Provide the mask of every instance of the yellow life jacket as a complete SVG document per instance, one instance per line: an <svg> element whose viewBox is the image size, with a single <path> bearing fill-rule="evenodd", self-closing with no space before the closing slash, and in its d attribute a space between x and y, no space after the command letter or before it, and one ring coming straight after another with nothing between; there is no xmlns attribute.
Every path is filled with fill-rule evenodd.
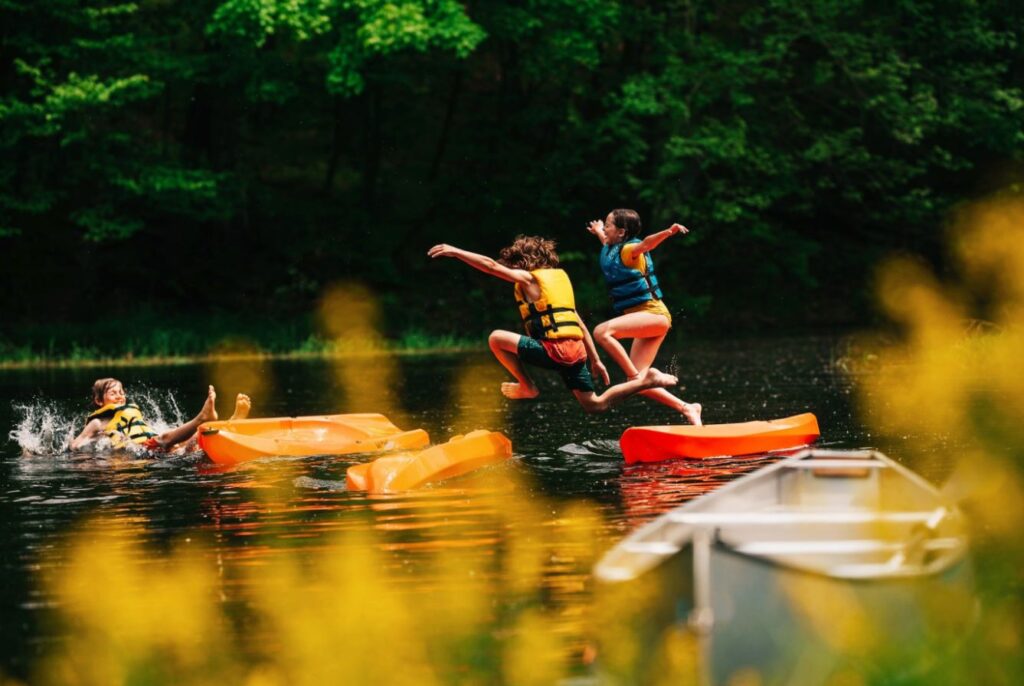
<svg viewBox="0 0 1024 686"><path fill-rule="evenodd" d="M538 269L531 272L537 280L541 290L541 297L532 303L527 301L520 284L516 284L514 290L519 312L524 324L527 335L533 338L550 340L565 339L582 339L583 335L575 308L574 295L571 283L565 271L561 269Z"/></svg>
<svg viewBox="0 0 1024 686"><path fill-rule="evenodd" d="M139 444L145 443L149 438L157 436L146 423L138 406L131 404L120 405L107 404L89 414L87 421L98 419L107 421L104 431L115 447L122 446L127 440Z"/></svg>

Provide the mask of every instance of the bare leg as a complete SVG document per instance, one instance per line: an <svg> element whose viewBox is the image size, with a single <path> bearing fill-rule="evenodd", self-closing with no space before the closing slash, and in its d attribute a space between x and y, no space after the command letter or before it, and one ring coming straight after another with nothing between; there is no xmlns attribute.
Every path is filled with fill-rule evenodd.
<svg viewBox="0 0 1024 686"><path fill-rule="evenodd" d="M624 371L628 379L635 378L652 365L659 349L669 329L668 321L664 316L645 312L636 312L622 315L597 326L594 332L594 337ZM681 413L694 425L701 425L701 405L688 403L662 388L657 388L641 392L644 396L663 404ZM628 356L619 339L632 338L633 342Z"/></svg>
<svg viewBox="0 0 1024 686"><path fill-rule="evenodd" d="M615 404L632 395L647 389L671 387L678 383L678 379L674 376L661 372L654 368L648 368L638 377L609 387L601 394L574 390L573 394L586 412L595 413L605 411Z"/></svg>
<svg viewBox="0 0 1024 686"><path fill-rule="evenodd" d="M248 417L251 407L251 399L247 395L240 393L236 395L235 408L233 413L229 420L238 420L245 419Z"/></svg>
<svg viewBox="0 0 1024 686"><path fill-rule="evenodd" d="M635 377L640 371L635 365L618 339L625 338L659 338L658 346L664 338L669 328L668 320L663 316L646 312L637 312L619 316L598 325L593 332L594 340L606 351L629 378Z"/></svg>
<svg viewBox="0 0 1024 686"><path fill-rule="evenodd" d="M507 382L501 385L501 393L511 399L529 399L539 396L539 390L526 372L517 354L520 335L512 332L501 330L495 330L490 334L488 342L492 352L505 369L516 379L516 383Z"/></svg>
<svg viewBox="0 0 1024 686"><path fill-rule="evenodd" d="M688 403L662 388L657 388L640 392L643 396L665 405L683 414L690 423L698 426L702 424L701 418L702 406L698 403ZM641 370L649 368L653 363L664 336L656 338L635 338L630 348L630 358L636 369Z"/></svg>
<svg viewBox="0 0 1024 686"><path fill-rule="evenodd" d="M210 421L215 421L218 417L215 407L216 393L214 388L211 384L208 388L208 396L202 408L195 418L178 427L169 430L156 437L157 443L165 450L191 438L201 424Z"/></svg>
<svg viewBox="0 0 1024 686"><path fill-rule="evenodd" d="M198 439L198 434L196 432L185 441L172 446L168 451L174 454L185 454L195 452L199 450Z"/></svg>

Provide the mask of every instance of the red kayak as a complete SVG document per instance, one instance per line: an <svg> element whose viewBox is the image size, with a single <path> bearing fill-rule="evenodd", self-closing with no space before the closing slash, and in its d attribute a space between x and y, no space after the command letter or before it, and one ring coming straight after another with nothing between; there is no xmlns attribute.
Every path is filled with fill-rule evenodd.
<svg viewBox="0 0 1024 686"><path fill-rule="evenodd" d="M746 455L801 447L815 441L820 435L817 419L811 412L785 418L765 421L696 426L678 425L631 427L624 432L619 442L627 463L660 461L677 458L703 458L721 456Z"/></svg>

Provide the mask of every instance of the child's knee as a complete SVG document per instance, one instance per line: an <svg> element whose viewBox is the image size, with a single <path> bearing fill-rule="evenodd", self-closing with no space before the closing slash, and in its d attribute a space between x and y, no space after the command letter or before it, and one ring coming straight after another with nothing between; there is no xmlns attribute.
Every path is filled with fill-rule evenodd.
<svg viewBox="0 0 1024 686"><path fill-rule="evenodd" d="M500 350L512 353L518 353L519 335L503 330L496 330L491 332L488 338L488 343L490 348L494 353Z"/></svg>
<svg viewBox="0 0 1024 686"><path fill-rule="evenodd" d="M601 400L594 394L588 394L576 393L576 398L584 411L589 414L596 414L601 413L608 409L608 405L605 401Z"/></svg>
<svg viewBox="0 0 1024 686"><path fill-rule="evenodd" d="M501 349L502 336L500 331L496 330L491 332L488 338L488 342L489 346L492 350L496 350Z"/></svg>
<svg viewBox="0 0 1024 686"><path fill-rule="evenodd" d="M611 328L608 322L602 322L596 326L593 333L595 338L603 339L611 337Z"/></svg>

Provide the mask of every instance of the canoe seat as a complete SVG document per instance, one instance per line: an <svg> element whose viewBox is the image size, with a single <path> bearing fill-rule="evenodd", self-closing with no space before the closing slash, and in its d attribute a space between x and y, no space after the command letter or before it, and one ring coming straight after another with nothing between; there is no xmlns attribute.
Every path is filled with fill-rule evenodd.
<svg viewBox="0 0 1024 686"><path fill-rule="evenodd" d="M880 473L885 467L884 463L865 460L835 460L814 459L787 463L786 472L779 477L779 500L783 505L806 507L824 506L878 509L880 505Z"/></svg>
<svg viewBox="0 0 1024 686"><path fill-rule="evenodd" d="M836 555L898 552L906 547L906 541L888 541L872 539L861 539L859 540L824 540L758 541L733 545L723 542L735 551L750 555L766 556L811 554L816 555ZM952 537L930 539L922 544L926 551L954 550L963 545L963 539Z"/></svg>

